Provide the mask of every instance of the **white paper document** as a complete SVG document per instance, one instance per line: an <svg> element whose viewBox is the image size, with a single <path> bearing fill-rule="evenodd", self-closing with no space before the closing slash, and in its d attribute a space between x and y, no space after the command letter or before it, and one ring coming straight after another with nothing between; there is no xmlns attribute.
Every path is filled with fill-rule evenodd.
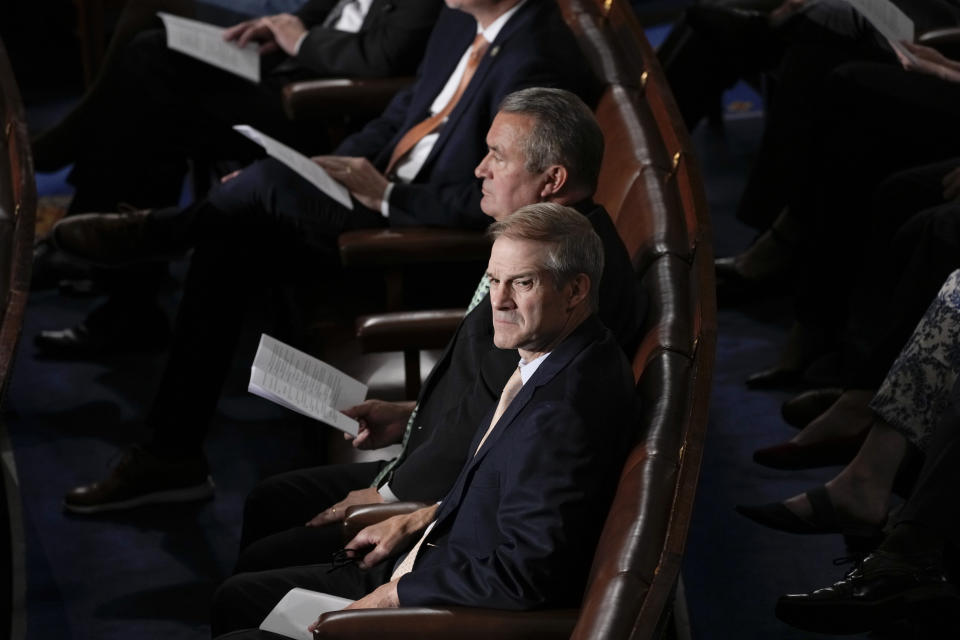
<svg viewBox="0 0 960 640"><path fill-rule="evenodd" d="M307 157L295 150L248 125L236 125L232 127L238 132L264 148L267 154L281 162L310 182L324 193L351 211L353 206L349 190L342 184L331 177L327 171Z"/></svg>
<svg viewBox="0 0 960 640"><path fill-rule="evenodd" d="M359 429L358 422L342 414L340 410L355 406L364 400L368 390L367 386L316 358L283 343L263 333L252 365L248 389L252 393L356 436Z"/></svg>
<svg viewBox="0 0 960 640"><path fill-rule="evenodd" d="M259 44L252 42L241 48L232 43L224 41L223 36L224 29L217 26L173 15L163 12L157 12L164 24L168 47L254 82L260 82L260 65Z"/></svg>
<svg viewBox="0 0 960 640"><path fill-rule="evenodd" d="M901 41L914 42L915 30L913 21L889 0L847 0L860 14L870 22L879 33L885 37L893 48L911 60L915 57L901 45Z"/></svg>
<svg viewBox="0 0 960 640"><path fill-rule="evenodd" d="M338 611L355 601L340 597L299 588L293 588L287 593L260 624L259 629L275 633L286 637L304 640L312 640L313 636L307 629L321 614L331 611Z"/></svg>

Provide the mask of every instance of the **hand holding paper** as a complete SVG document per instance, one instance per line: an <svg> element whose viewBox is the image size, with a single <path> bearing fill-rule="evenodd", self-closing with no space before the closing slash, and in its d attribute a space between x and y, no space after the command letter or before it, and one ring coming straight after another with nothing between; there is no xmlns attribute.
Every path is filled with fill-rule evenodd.
<svg viewBox="0 0 960 640"><path fill-rule="evenodd" d="M386 177L377 170L366 158L358 157L334 156L317 156L312 159L347 188L354 197L365 206L375 211L380 211L384 194L388 184Z"/></svg>
<svg viewBox="0 0 960 640"><path fill-rule="evenodd" d="M308 31L299 17L286 13L245 21L225 30L223 35L224 41L234 41L238 46L243 47L252 42L260 43L259 54L269 53L279 48L292 57L297 54L295 48L301 36Z"/></svg>
<svg viewBox="0 0 960 640"><path fill-rule="evenodd" d="M323 168L302 154L248 125L235 125L234 130L250 139L264 148L267 154L281 162L313 184L324 193L348 209L353 210L353 204L350 198L350 191L327 173Z"/></svg>
<svg viewBox="0 0 960 640"><path fill-rule="evenodd" d="M895 49L902 65L905 70L928 74L949 82L955 82L960 83L960 62L949 59L933 48L907 42L901 42L902 49Z"/></svg>

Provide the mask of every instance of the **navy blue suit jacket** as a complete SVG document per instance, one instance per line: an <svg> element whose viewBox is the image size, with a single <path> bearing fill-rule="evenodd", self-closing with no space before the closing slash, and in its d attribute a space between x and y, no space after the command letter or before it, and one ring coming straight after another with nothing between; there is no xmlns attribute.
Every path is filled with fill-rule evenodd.
<svg viewBox="0 0 960 640"><path fill-rule="evenodd" d="M446 494L468 458L468 445L478 424L497 401L505 383L515 369L519 356L516 350L497 349L493 342L492 310L488 295L464 319L423 385L418 401L417 416L404 453L389 479L391 490L402 500L435 502ZM639 327L645 315L646 301L637 286L631 261L612 221L605 210L589 201L576 204L577 209L585 215L603 242L605 256L604 269L601 280L599 317L612 332L626 353L632 355Z"/></svg>
<svg viewBox="0 0 960 640"><path fill-rule="evenodd" d="M549 86L569 89L591 103L596 94L598 85L572 34L564 22L553 0L529 0L510 19L487 50L464 94L450 115L426 162L412 183L395 185L390 200L390 224L396 226L423 225L483 229L491 220L480 210L481 190L473 171L486 153L485 136L502 99L514 90L534 86ZM429 116L429 107L445 85L462 55L476 37L476 21L469 15L458 10L443 9L432 33L414 85L396 95L382 115L342 142L335 154L367 157L379 170L385 170L394 147L406 131Z"/></svg>
<svg viewBox="0 0 960 640"><path fill-rule="evenodd" d="M436 523L421 549L412 572L400 579L398 589L400 606L455 605L505 609L527 609L549 606L573 606L579 602L593 554L620 470L635 411L632 373L617 342L597 318L592 315L550 354L513 400L476 456L468 460L438 511ZM492 409L477 430L470 449L475 450L492 417Z"/></svg>

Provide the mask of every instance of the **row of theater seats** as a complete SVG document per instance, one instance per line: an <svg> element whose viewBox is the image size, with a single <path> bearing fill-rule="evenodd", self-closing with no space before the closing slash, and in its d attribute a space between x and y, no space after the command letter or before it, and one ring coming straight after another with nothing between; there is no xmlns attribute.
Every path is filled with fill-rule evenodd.
<svg viewBox="0 0 960 640"><path fill-rule="evenodd" d="M579 611L546 611L520 614L447 608L328 613L318 632L324 638L374 638L389 628L400 637L497 637L654 638L673 631L672 609L697 480L705 430L715 342L715 314L711 238L702 183L689 140L656 59L628 3L615 0L558 0L564 15L594 69L606 86L595 112L607 142L596 198L610 213L633 260L636 276L649 297L650 311L632 364L643 409L636 430L636 445L628 459L596 555L583 606ZM440 243L439 253L446 258L481 255L487 249L480 237L429 230L367 230L344 234L340 247L344 263L356 267L392 262L421 261L426 243ZM460 310L385 313L360 319L357 334L366 350L434 348L443 345L464 311ZM358 507L347 520L348 532L403 508Z"/></svg>
<svg viewBox="0 0 960 640"><path fill-rule="evenodd" d="M610 212L632 258L638 280L647 293L650 311L632 364L643 412L636 426L636 444L628 458L596 555L583 606L579 611L542 611L522 614L442 608L327 613L316 635L325 638L381 638L389 628L391 637L499 637L652 638L673 635L673 606L702 454L715 342L715 314L711 238L701 178L687 135L659 67L628 2L621 0L556 0L596 73L607 85L595 111L606 138L606 150L596 198ZM35 195L21 111L9 69L0 69L5 133L0 195L0 290L4 297L4 314L0 328L0 382L6 381L20 327L28 282ZM486 240L475 234L415 229L366 231L343 234L340 253L346 267L383 269L394 287L400 282L391 274L398 265L453 256L475 259L488 251ZM358 322L358 335L366 350L398 349L410 352L443 345L462 310L372 315ZM362 102L376 106L406 81L397 79L379 82L327 81L287 87L287 112L296 119L310 117L314 104L325 104L325 118L349 112L336 106ZM359 519L384 517L374 509L362 508L345 525L355 527ZM408 379L419 381L419 371L408 365ZM399 293L388 293L388 305L398 303Z"/></svg>

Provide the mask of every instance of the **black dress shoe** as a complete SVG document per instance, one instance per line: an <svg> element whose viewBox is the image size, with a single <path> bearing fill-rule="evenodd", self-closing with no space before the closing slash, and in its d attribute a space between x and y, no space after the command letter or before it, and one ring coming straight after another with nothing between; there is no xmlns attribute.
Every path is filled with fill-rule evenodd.
<svg viewBox="0 0 960 640"><path fill-rule="evenodd" d="M815 419L821 415L835 403L842 393L842 389L835 387L816 389L804 392L784 402L781 408L781 415L786 423L798 429L802 429Z"/></svg>
<svg viewBox="0 0 960 640"><path fill-rule="evenodd" d="M847 634L864 632L881 628L897 620L921 614L926 618L937 615L956 616L956 608L960 603L960 591L947 580L938 562L928 560L908 558L878 551L868 556L842 579L830 586L805 594L793 594L782 596L777 602L775 613L779 619L797 628L820 633Z"/></svg>

